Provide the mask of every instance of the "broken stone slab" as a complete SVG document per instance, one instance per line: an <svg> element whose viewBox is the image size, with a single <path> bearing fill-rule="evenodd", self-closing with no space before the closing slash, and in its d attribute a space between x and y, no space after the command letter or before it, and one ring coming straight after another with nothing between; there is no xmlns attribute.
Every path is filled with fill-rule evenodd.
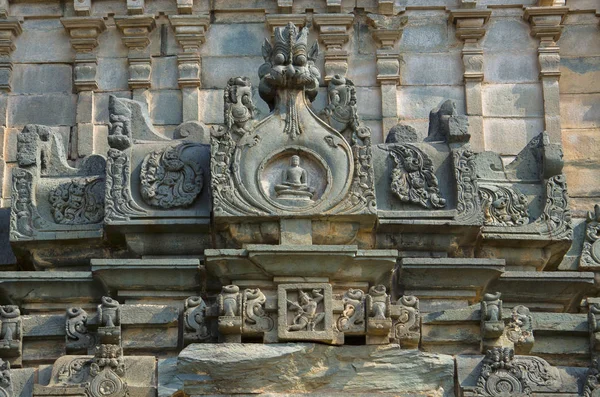
<svg viewBox="0 0 600 397"><path fill-rule="evenodd" d="M335 347L309 343L264 345L256 344L191 344L180 353L177 366L180 378L185 379L183 390L187 395L227 395L241 393L308 393L314 395L325 395L339 393L358 395L362 393L370 395L419 395L454 396L454 362L452 356L424 353L413 350L402 350L395 344L380 346L351 346Z"/></svg>
<svg viewBox="0 0 600 397"><path fill-rule="evenodd" d="M205 253L207 270L212 275L216 276L224 283L228 284L235 280L272 280L276 277L291 277L304 276L328 278L330 282L367 282L372 285L381 284L389 286L392 271L396 263L398 250L363 250L354 245L339 246L325 245L312 245L308 246L298 245L281 246L248 244L245 249L207 249Z"/></svg>
<svg viewBox="0 0 600 397"><path fill-rule="evenodd" d="M397 285L405 294L418 296L421 300L446 299L465 300L472 304L478 300L488 284L499 277L504 271L504 259L472 258L401 258L399 267L395 271L394 279Z"/></svg>
<svg viewBox="0 0 600 397"><path fill-rule="evenodd" d="M487 291L496 291L501 292L503 301L508 307L519 305L525 305L533 311L554 312L575 311L583 296L593 293L596 289L594 282L594 273L588 272L545 272L523 271L507 271L488 286Z"/></svg>

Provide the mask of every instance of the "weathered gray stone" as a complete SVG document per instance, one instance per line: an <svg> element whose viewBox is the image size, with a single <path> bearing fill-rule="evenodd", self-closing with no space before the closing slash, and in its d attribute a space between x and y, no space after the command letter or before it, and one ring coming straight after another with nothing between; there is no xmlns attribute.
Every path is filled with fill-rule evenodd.
<svg viewBox="0 0 600 397"><path fill-rule="evenodd" d="M76 96L71 94L45 94L43 95L11 96L8 105L8 121L11 125L18 126L23 126L31 123L57 126L64 125L70 126L75 124L76 106Z"/></svg>
<svg viewBox="0 0 600 397"><path fill-rule="evenodd" d="M72 69L70 65L50 64L39 65L35 64L17 64L13 66L12 81L12 90L14 93L35 94L41 94L57 92L61 92L72 93Z"/></svg>
<svg viewBox="0 0 600 397"><path fill-rule="evenodd" d="M349 393L387 393L391 394L408 393L429 394L443 396L454 396L454 361L450 356L400 350L398 344L378 347L362 346L330 347L316 344L261 345L249 344L193 344L183 350L178 358L178 369L180 374L185 374L185 392L192 395L218 393L234 394L247 392L258 393L298 392L323 394L340 392ZM235 373L237 381L232 383L231 373Z"/></svg>

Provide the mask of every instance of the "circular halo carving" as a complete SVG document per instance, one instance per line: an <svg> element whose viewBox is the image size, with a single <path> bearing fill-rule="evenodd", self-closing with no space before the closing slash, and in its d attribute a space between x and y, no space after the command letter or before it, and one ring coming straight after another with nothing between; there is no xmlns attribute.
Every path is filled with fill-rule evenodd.
<svg viewBox="0 0 600 397"><path fill-rule="evenodd" d="M517 377L507 371L499 370L499 371L490 375L486 382L485 387L490 396L499 397L510 397L521 396L523 393L523 388L521 383Z"/></svg>
<svg viewBox="0 0 600 397"><path fill-rule="evenodd" d="M327 196L331 188L332 174L325 160L315 152L304 147L296 146L289 146L268 155L261 163L257 172L257 182L261 193L266 201L278 209L294 212L301 212L313 208L322 202Z"/></svg>

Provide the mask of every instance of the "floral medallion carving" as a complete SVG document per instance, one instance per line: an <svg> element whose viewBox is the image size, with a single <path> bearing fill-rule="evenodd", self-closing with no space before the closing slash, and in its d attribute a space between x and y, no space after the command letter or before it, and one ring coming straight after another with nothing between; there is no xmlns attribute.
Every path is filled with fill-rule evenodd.
<svg viewBox="0 0 600 397"><path fill-rule="evenodd" d="M141 195L145 203L153 207L166 209L190 206L199 195L203 187L203 172L199 163L192 156L183 156L186 150L197 145L191 143L183 143L176 146L171 146L149 153L144 159L141 166L140 177L141 184L140 189Z"/></svg>
<svg viewBox="0 0 600 397"><path fill-rule="evenodd" d="M531 389L528 385L524 377L521 369L514 361L514 349L496 347L490 350L488 350L482 364L480 375L477 381L476 391L478 396L495 397L522 397L531 395Z"/></svg>

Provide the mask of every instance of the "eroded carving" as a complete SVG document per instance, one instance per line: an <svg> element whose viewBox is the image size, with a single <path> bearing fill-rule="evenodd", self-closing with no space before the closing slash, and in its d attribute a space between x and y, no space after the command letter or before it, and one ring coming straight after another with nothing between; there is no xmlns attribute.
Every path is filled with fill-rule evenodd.
<svg viewBox="0 0 600 397"><path fill-rule="evenodd" d="M96 354L90 368L91 381L86 388L86 394L90 397L125 397L129 395L127 383L122 380L125 375L125 367L120 346L112 344L101 344L96 349Z"/></svg>
<svg viewBox="0 0 600 397"><path fill-rule="evenodd" d="M84 224L91 224L101 222L104 216L104 178L100 177L89 177L85 178L74 178L69 182L58 185L49 195L48 199L52 208L52 214L56 223L73 225Z"/></svg>
<svg viewBox="0 0 600 397"><path fill-rule="evenodd" d="M438 185L438 180L434 173L432 161L426 154L416 147L408 144L396 145L389 147L390 154L396 164L392 174L391 189L396 196L403 202L416 204L426 208L438 209L445 207L446 201L441 195Z"/></svg>
<svg viewBox="0 0 600 397"><path fill-rule="evenodd" d="M121 338L121 318L120 303L117 301L107 296L103 296L97 310L99 323L98 328L98 334L101 344L112 344L120 346Z"/></svg>
<svg viewBox="0 0 600 397"><path fill-rule="evenodd" d="M548 179L546 183L546 201L542 215L536 220L535 224L539 226L540 233L544 236L550 237L554 239L572 240L573 228L571 219L571 215L569 207L569 200L565 175L559 174Z"/></svg>
<svg viewBox="0 0 600 397"><path fill-rule="evenodd" d="M18 306L12 305L7 305L3 306L0 306L0 319L1 323L0 330L0 356L5 357L17 357L21 355L22 347L22 323L21 314Z"/></svg>
<svg viewBox="0 0 600 397"><path fill-rule="evenodd" d="M502 301L500 292L494 293L485 293L481 302L481 329L482 337L486 339L491 338L497 338L501 336L504 331L504 323L502 320Z"/></svg>
<svg viewBox="0 0 600 397"><path fill-rule="evenodd" d="M87 348L91 346L92 342L92 337L88 332L87 324L88 318L87 312L81 308L75 307L66 309L66 322L65 327L66 347L68 352L84 349L87 354Z"/></svg>
<svg viewBox="0 0 600 397"><path fill-rule="evenodd" d="M503 348L497 347L487 351L483 361L480 374L477 381L476 392L478 396L495 397L504 397L508 396L515 397L531 396L531 390L523 376L521 368L514 363L514 350L509 348Z"/></svg>
<svg viewBox="0 0 600 397"><path fill-rule="evenodd" d="M401 297L396 304L399 308L398 316L394 321L394 329L395 337L399 342L402 347L417 348L420 340L420 322L419 301L418 297L405 295Z"/></svg>
<svg viewBox="0 0 600 397"><path fill-rule="evenodd" d="M0 360L0 397L13 397L13 389L12 380L11 376L10 363L1 359Z"/></svg>
<svg viewBox="0 0 600 397"><path fill-rule="evenodd" d="M359 289L352 289L352 288L345 292L342 300L343 306L343 310L341 315L337 321L337 329L342 332L349 333L360 333L365 332L365 295L363 291Z"/></svg>
<svg viewBox="0 0 600 397"><path fill-rule="evenodd" d="M33 201L33 185L34 177L32 173L23 169L17 168L13 170L12 189L11 225L11 239L32 239L37 230L43 227L46 223L41 217L38 212Z"/></svg>
<svg viewBox="0 0 600 397"><path fill-rule="evenodd" d="M61 385L75 385L83 383L89 375L89 368L93 360L89 358L75 358L64 364L59 370L57 377L58 383Z"/></svg>
<svg viewBox="0 0 600 397"><path fill-rule="evenodd" d="M391 302L390 297L387 293L387 288L383 285L370 286L369 292L366 298L367 320L367 333L368 339L382 339L377 343L386 343L390 340L388 338L392 328L391 307ZM375 341L369 340L370 343L376 343Z"/></svg>
<svg viewBox="0 0 600 397"><path fill-rule="evenodd" d="M491 226L517 226L529 223L529 216L527 206L528 204L526 196L513 187L509 187L488 185L480 185L479 190L482 208L484 212L484 224Z"/></svg>
<svg viewBox="0 0 600 397"><path fill-rule="evenodd" d="M447 141L451 143L456 142L467 142L470 138L468 131L468 121L467 116L457 114L456 105L452 100L447 100L430 112L429 121L428 137L424 140L429 141Z"/></svg>
<svg viewBox="0 0 600 397"><path fill-rule="evenodd" d="M511 316L511 320L508 325L506 333L509 340L515 344L515 350L520 354L526 354L530 352L534 344L533 325L533 319L528 308L522 305L518 305L513 308Z"/></svg>
<svg viewBox="0 0 600 397"><path fill-rule="evenodd" d="M206 319L206 311L207 305L201 297L197 296L193 296L186 299L184 306L184 338L185 342L205 341L211 338L211 334Z"/></svg>
<svg viewBox="0 0 600 397"><path fill-rule="evenodd" d="M222 286L222 290L218 297L219 316L218 321L218 328L221 335L241 335L242 330L241 303L241 296L239 287L235 285Z"/></svg>
<svg viewBox="0 0 600 397"><path fill-rule="evenodd" d="M131 111L126 104L118 100L117 97L111 95L109 98L109 129L108 142L111 147L121 151L130 147L132 143Z"/></svg>
<svg viewBox="0 0 600 397"><path fill-rule="evenodd" d="M141 195L145 203L156 208L166 209L190 206L199 195L203 187L203 171L196 159L183 156L183 151L198 145L191 143L182 143L176 146L169 146L149 153L144 159L141 166L140 177L141 184L140 189Z"/></svg>
<svg viewBox="0 0 600 397"><path fill-rule="evenodd" d="M596 390L600 389L600 360L594 359L591 366L588 370L584 387L583 392L583 397L592 397L597 394Z"/></svg>

